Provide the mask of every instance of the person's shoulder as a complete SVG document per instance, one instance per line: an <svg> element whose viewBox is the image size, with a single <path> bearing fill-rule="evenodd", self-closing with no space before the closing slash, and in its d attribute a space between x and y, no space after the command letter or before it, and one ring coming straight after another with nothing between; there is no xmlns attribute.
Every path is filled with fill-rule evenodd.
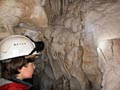
<svg viewBox="0 0 120 90"><path fill-rule="evenodd" d="M0 86L4 86L3 85L12 83L12 81L2 78L0 78Z"/></svg>
<svg viewBox="0 0 120 90"><path fill-rule="evenodd" d="M23 84L14 82L10 84L10 87L13 88L9 90L28 90L29 87Z"/></svg>
<svg viewBox="0 0 120 90"><path fill-rule="evenodd" d="M18 83L14 82L10 83L3 86L9 88L7 89L5 90L28 90L28 87L23 84Z"/></svg>

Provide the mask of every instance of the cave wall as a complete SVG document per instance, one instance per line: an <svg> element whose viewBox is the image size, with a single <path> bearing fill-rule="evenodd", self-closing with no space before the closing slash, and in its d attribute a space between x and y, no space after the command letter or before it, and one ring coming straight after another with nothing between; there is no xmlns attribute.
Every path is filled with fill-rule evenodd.
<svg viewBox="0 0 120 90"><path fill-rule="evenodd" d="M35 62L36 66L35 74L33 76L33 90L120 90L119 84L120 80L119 79L119 40L120 34L119 25L120 19L119 14L120 5L119 7L120 1L118 0L75 0L77 1L71 0L26 0L1 0L0 3L0 39L2 39L9 35L16 34L28 35L35 40L43 40L45 44L45 50L43 51L41 56L37 58Z"/></svg>

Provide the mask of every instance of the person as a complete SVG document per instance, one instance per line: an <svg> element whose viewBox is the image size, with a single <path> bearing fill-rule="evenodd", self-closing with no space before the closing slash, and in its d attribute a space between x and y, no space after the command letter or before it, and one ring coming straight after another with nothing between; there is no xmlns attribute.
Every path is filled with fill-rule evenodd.
<svg viewBox="0 0 120 90"><path fill-rule="evenodd" d="M35 68L34 61L35 58L38 54L39 56L41 52L44 48L44 43L41 41L36 42L34 41L30 38L23 35L13 35L3 39L0 43L0 60L2 68L1 70L2 72L2 78L0 80L0 90L29 90L32 86L31 84L25 81L25 79L29 79L32 78L33 73Z"/></svg>

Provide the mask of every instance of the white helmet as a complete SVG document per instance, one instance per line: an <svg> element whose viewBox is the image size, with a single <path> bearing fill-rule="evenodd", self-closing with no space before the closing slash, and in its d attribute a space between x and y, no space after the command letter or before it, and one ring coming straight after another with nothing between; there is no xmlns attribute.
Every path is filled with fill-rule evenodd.
<svg viewBox="0 0 120 90"><path fill-rule="evenodd" d="M30 54L35 48L35 44L32 40L31 42L31 39L25 36L21 35L13 35L4 39L0 42L0 61L8 59L17 57L21 56L25 56ZM33 54L37 54L36 50L35 52L31 53Z"/></svg>

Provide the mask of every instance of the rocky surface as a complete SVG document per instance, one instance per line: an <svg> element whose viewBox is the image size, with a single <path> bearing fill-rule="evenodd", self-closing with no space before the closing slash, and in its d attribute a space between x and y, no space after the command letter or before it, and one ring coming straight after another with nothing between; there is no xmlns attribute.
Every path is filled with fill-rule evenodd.
<svg viewBox="0 0 120 90"><path fill-rule="evenodd" d="M58 0L60 1L54 0L1 0L0 3L0 40L9 35L16 34L28 35L35 40L43 40L45 43L45 49L40 57L37 58L36 62L36 70L33 78L33 82L34 90L93 90L118 90L120 89L119 85L120 81L119 76L119 51L120 25L120 0L62 0Z"/></svg>

